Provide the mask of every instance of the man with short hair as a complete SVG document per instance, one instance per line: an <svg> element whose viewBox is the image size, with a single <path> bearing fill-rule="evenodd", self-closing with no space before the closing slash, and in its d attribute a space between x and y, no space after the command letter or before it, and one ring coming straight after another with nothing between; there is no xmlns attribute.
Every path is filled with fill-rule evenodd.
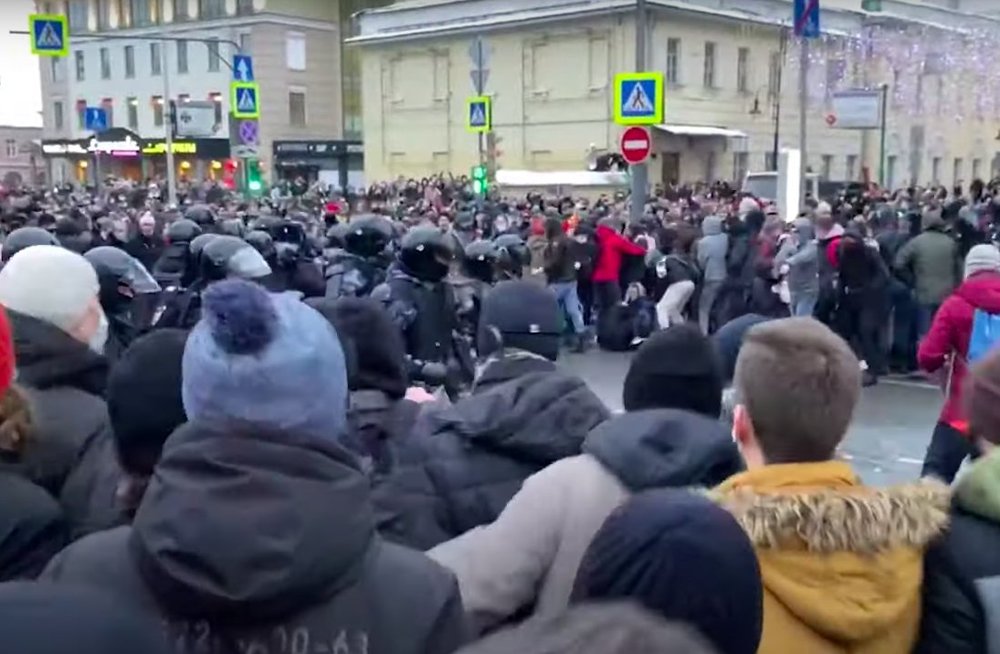
<svg viewBox="0 0 1000 654"><path fill-rule="evenodd" d="M796 652L909 653L915 643L920 621L920 595L924 546L947 525L948 489L934 480L879 490L864 487L847 463L832 460L847 431L860 394L861 374L859 362L846 342L811 317L775 320L754 327L747 333L737 361L734 383L737 395L733 431L749 470L731 477L712 494L729 509L749 534L757 552L764 586L764 626L760 654Z"/></svg>

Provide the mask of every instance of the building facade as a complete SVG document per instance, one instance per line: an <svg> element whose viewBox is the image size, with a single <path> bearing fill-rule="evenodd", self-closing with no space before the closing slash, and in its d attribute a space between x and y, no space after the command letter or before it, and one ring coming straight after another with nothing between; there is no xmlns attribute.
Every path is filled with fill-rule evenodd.
<svg viewBox="0 0 1000 654"><path fill-rule="evenodd" d="M483 37L488 52L486 94L492 97L497 166L508 169L580 170L597 154L617 150L621 129L612 122L613 76L635 70L635 0L596 0L592 2L512 0L406 0L360 14L358 35L348 41L362 52L365 119L365 173L371 179L425 175L433 170L465 173L479 161L479 139L465 128L466 99L473 94L469 48L473 36ZM813 41L807 78L808 167L831 180L884 179L885 184L966 182L997 170L1000 99L969 100L970 89L995 90L987 69L976 70L975 51L983 45L968 35L985 24L1000 34L1000 24L986 17L902 0L885 0L879 13L862 12L860 0L824 1L822 38ZM798 43L790 34L791 0L648 0L646 69L662 72L666 80L666 118L653 129L652 183L742 178L744 172L771 169L776 148L799 147ZM885 158L880 158L880 130L844 130L837 124L834 99L840 92L859 89L880 90L886 84ZM953 49L934 60L933 44L964 48L961 62ZM900 42L913 45L904 53Z"/></svg>
<svg viewBox="0 0 1000 654"><path fill-rule="evenodd" d="M42 129L36 127L0 126L0 186L13 187L21 184L36 185L44 184L46 180L43 162L41 157L40 142L42 135Z"/></svg>
<svg viewBox="0 0 1000 654"><path fill-rule="evenodd" d="M284 173L272 158L274 140L334 140L343 139L340 18L338 2L327 0L40 0L35 4L40 12L67 14L72 37L68 58L39 58L42 71L44 138L51 152L78 148L70 143L96 136L84 124L85 107L104 107L111 127L127 130L145 145L137 155L122 153L121 157L99 151L104 146L96 145L103 171L141 178L165 173L164 147L154 147L164 139L169 122L169 103L208 102L214 104L214 131L203 140L221 142L175 146L179 176L216 177L230 168L228 143L237 144L229 97L232 56L238 52L253 55L255 81L260 85L259 146L255 149L266 177L280 178ZM82 156L45 155L54 179L93 179L94 161Z"/></svg>

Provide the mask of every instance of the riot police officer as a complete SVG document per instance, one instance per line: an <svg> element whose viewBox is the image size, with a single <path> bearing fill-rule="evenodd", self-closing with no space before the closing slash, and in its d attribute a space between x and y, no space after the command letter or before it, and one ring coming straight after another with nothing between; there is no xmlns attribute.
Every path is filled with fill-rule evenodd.
<svg viewBox="0 0 1000 654"><path fill-rule="evenodd" d="M460 333L467 338L470 348L476 337L478 329L480 308L489 288L496 282L496 268L499 257L499 249L492 241L478 240L471 243L465 248L462 259L462 275L453 280L454 291L457 305L457 315Z"/></svg>
<svg viewBox="0 0 1000 654"><path fill-rule="evenodd" d="M48 245L61 246L55 235L48 231L38 227L26 226L14 230L4 240L1 254L2 262L5 263L19 251L35 245Z"/></svg>
<svg viewBox="0 0 1000 654"><path fill-rule="evenodd" d="M152 272L154 278L162 288L182 287L188 284L194 279L196 272L190 262L189 244L202 233L201 227L193 221L186 219L179 219L169 225L164 234L166 245L164 250L158 261L154 264Z"/></svg>
<svg viewBox="0 0 1000 654"><path fill-rule="evenodd" d="M523 239L516 234L501 234L492 241L498 247L497 273L498 281L522 278L524 268L530 260L528 249Z"/></svg>
<svg viewBox="0 0 1000 654"><path fill-rule="evenodd" d="M109 331L105 354L113 362L142 331L148 323L145 317L150 306L137 302L140 298L160 291L160 286L139 261L119 248L108 246L100 246L87 251L84 256L94 268L99 282L99 301L108 320Z"/></svg>
<svg viewBox="0 0 1000 654"><path fill-rule="evenodd" d="M213 210L210 206L202 204L196 204L187 208L184 213L184 218L190 220L199 226L205 232L217 232L216 216Z"/></svg>
<svg viewBox="0 0 1000 654"><path fill-rule="evenodd" d="M469 378L472 370L471 354L460 350L455 339L457 324L453 289L444 280L455 257L452 238L431 226L416 226L403 237L397 261L389 269L386 282L375 289L371 296L385 305L392 319L404 335L411 379L424 380L429 369L436 369L443 365L448 369L447 389L452 396L456 393L462 381Z"/></svg>
<svg viewBox="0 0 1000 654"><path fill-rule="evenodd" d="M273 269L272 278L267 285L273 291L278 292L288 290L298 291L306 297L320 297L324 295L326 286L321 267L318 263L310 241L302 224L285 220L270 220L267 229L272 238L275 248L275 258L268 263Z"/></svg>
<svg viewBox="0 0 1000 654"><path fill-rule="evenodd" d="M347 224L343 239L345 248L331 259L326 271L326 297L333 298L346 296L363 297L370 295L373 289L384 281L387 267L386 252L393 235L392 223L385 217L373 214L356 216Z"/></svg>

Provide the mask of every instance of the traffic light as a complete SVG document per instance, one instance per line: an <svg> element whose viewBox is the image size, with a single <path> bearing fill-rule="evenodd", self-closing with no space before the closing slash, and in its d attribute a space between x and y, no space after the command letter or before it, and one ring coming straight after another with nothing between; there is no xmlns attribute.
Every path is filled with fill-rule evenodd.
<svg viewBox="0 0 1000 654"><path fill-rule="evenodd" d="M472 168L472 181L474 193L478 195L485 195L488 187L487 173L487 169L485 165L478 165Z"/></svg>
<svg viewBox="0 0 1000 654"><path fill-rule="evenodd" d="M263 188L261 177L260 164L258 160L251 159L246 162L247 180L247 189L252 193L259 193Z"/></svg>

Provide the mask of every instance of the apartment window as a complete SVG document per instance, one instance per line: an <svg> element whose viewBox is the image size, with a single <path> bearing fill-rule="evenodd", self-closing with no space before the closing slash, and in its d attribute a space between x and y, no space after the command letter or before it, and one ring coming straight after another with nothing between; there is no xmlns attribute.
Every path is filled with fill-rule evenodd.
<svg viewBox="0 0 1000 654"><path fill-rule="evenodd" d="M892 189L896 188L896 171L898 158L894 155L887 156L886 171L886 188Z"/></svg>
<svg viewBox="0 0 1000 654"><path fill-rule="evenodd" d="M133 25L137 27L146 26L152 23L151 18L155 17L157 7L153 6L151 12L151 3L155 3L155 0L129 0L129 7Z"/></svg>
<svg viewBox="0 0 1000 654"><path fill-rule="evenodd" d="M704 49L703 80L703 86L706 88L716 88L716 43L712 42L705 42Z"/></svg>
<svg viewBox="0 0 1000 654"><path fill-rule="evenodd" d="M175 20L182 20L189 18L188 0L174 0L174 16Z"/></svg>
<svg viewBox="0 0 1000 654"><path fill-rule="evenodd" d="M304 127L306 124L306 97L304 91L289 91L289 122L291 126Z"/></svg>
<svg viewBox="0 0 1000 654"><path fill-rule="evenodd" d="M681 46L681 38L668 38L667 43L667 54L665 75L667 84L676 85L680 84Z"/></svg>
<svg viewBox="0 0 1000 654"><path fill-rule="evenodd" d="M13 139L5 139L5 150L7 158L15 158L18 153L17 141Z"/></svg>
<svg viewBox="0 0 1000 654"><path fill-rule="evenodd" d="M62 130L64 126L64 107L62 101L55 101L53 104L53 111L54 125L56 130Z"/></svg>
<svg viewBox="0 0 1000 654"><path fill-rule="evenodd" d="M941 175L941 171L942 157L933 157L932 160L932 167L931 171L932 183L936 184L940 183Z"/></svg>
<svg viewBox="0 0 1000 654"><path fill-rule="evenodd" d="M964 162L962 158L955 158L953 165L953 184L956 185L961 184L963 177Z"/></svg>
<svg viewBox="0 0 1000 654"><path fill-rule="evenodd" d="M742 47L738 49L737 74L737 90L742 93L746 93L749 89L749 75L750 53L750 48Z"/></svg>
<svg viewBox="0 0 1000 654"><path fill-rule="evenodd" d="M127 78L135 78L135 57L134 46L130 45L124 46L125 76Z"/></svg>
<svg viewBox="0 0 1000 654"><path fill-rule="evenodd" d="M781 86L782 68L783 64L782 57L780 52L772 52L769 57L768 84L768 97L773 101L781 94Z"/></svg>
<svg viewBox="0 0 1000 654"><path fill-rule="evenodd" d="M706 156L705 180L710 183L718 179L716 167L717 167L717 155L715 151L709 151Z"/></svg>
<svg viewBox="0 0 1000 654"><path fill-rule="evenodd" d="M223 97L221 93L215 92L209 95L210 100L214 106L214 119L216 125L222 125L223 121Z"/></svg>
<svg viewBox="0 0 1000 654"><path fill-rule="evenodd" d="M128 127L133 130L138 130L138 99L135 97L130 97L126 99Z"/></svg>
<svg viewBox="0 0 1000 654"><path fill-rule="evenodd" d="M254 9L253 4L253 0L237 0L237 4L236 9L238 15L241 15L253 13Z"/></svg>
<svg viewBox="0 0 1000 654"><path fill-rule="evenodd" d="M745 152L734 153L734 162L733 179L740 183L741 183L749 169L749 153Z"/></svg>
<svg viewBox="0 0 1000 654"><path fill-rule="evenodd" d="M154 126L158 127L162 127L164 123L164 102L162 96L152 96L151 102L153 111L153 118Z"/></svg>
<svg viewBox="0 0 1000 654"><path fill-rule="evenodd" d="M201 18L219 18L225 16L225 0L199 0L198 4L199 16Z"/></svg>
<svg viewBox="0 0 1000 654"><path fill-rule="evenodd" d="M821 179L828 180L831 178L833 165L833 155L822 155L821 162Z"/></svg>
<svg viewBox="0 0 1000 654"><path fill-rule="evenodd" d="M152 76L157 76L161 75L161 43L150 43L150 71Z"/></svg>
<svg viewBox="0 0 1000 654"><path fill-rule="evenodd" d="M101 108L105 111L106 117L106 125L109 129L114 126L114 104L112 98L103 98L101 102Z"/></svg>
<svg viewBox="0 0 1000 654"><path fill-rule="evenodd" d="M857 155L847 155L846 160L846 179L850 181L857 179L857 162L858 158Z"/></svg>
<svg viewBox="0 0 1000 654"><path fill-rule="evenodd" d="M190 100L190 94L183 93L178 95L177 102L180 104L185 104L189 102Z"/></svg>
<svg viewBox="0 0 1000 654"><path fill-rule="evenodd" d="M78 129L81 130L85 129L86 119L86 110L87 104L86 100L77 100L76 105L77 123L78 121Z"/></svg>
<svg viewBox="0 0 1000 654"><path fill-rule="evenodd" d="M184 74L188 73L188 42L185 40L176 41L177 55L177 69L179 74Z"/></svg>
<svg viewBox="0 0 1000 654"><path fill-rule="evenodd" d="M110 14L111 6L113 0L97 0L97 25L99 30L107 30L111 28Z"/></svg>
<svg viewBox="0 0 1000 654"><path fill-rule="evenodd" d="M60 82L63 77L63 72L62 59L57 57L52 57L49 59L50 65L51 78L53 82Z"/></svg>
<svg viewBox="0 0 1000 654"><path fill-rule="evenodd" d="M249 53L251 49L252 39L251 35L248 31L244 33L240 33L238 38L238 42L241 52L245 53Z"/></svg>
<svg viewBox="0 0 1000 654"><path fill-rule="evenodd" d="M79 82L85 81L85 55L83 51L78 50L74 51L75 73L75 79Z"/></svg>
<svg viewBox="0 0 1000 654"><path fill-rule="evenodd" d="M208 59L208 72L217 72L220 70L220 66L219 62L220 60L219 43L217 39L212 39L207 43Z"/></svg>
<svg viewBox="0 0 1000 654"><path fill-rule="evenodd" d="M971 174L972 180L981 179L981 166L982 162L980 158L976 158L972 160L972 176Z"/></svg>
<svg viewBox="0 0 1000 654"><path fill-rule="evenodd" d="M88 6L88 0L69 0L68 5L68 26L72 32L80 32L89 30L88 21L89 17Z"/></svg>
<svg viewBox="0 0 1000 654"><path fill-rule="evenodd" d="M102 47L100 50L100 59L101 75L102 79L110 79L111 75L111 70L110 53L107 47Z"/></svg>
<svg viewBox="0 0 1000 654"><path fill-rule="evenodd" d="M302 71L306 70L306 39L305 34L296 32L290 32L286 34L286 62L288 70Z"/></svg>

